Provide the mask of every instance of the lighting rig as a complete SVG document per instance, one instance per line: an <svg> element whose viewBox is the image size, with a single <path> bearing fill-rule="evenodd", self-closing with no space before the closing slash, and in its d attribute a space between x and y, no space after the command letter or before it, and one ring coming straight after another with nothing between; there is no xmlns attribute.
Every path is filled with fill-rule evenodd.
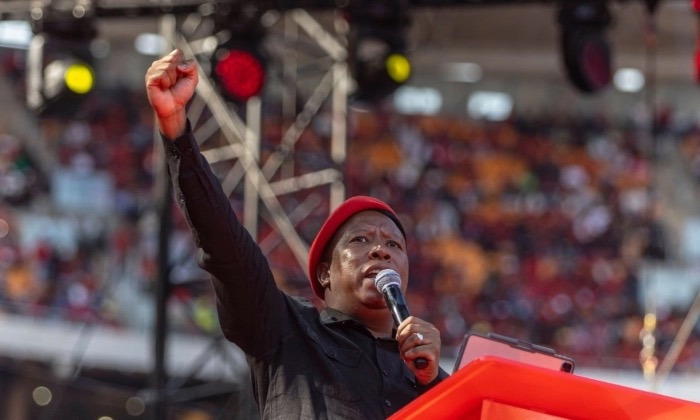
<svg viewBox="0 0 700 420"><path fill-rule="evenodd" d="M559 10L558 21L560 28L560 39L561 55L566 73L571 83L580 91L584 93L595 93L607 87L612 79L611 63L612 59L612 51L606 35L607 29L611 26L612 18L605 0L585 0L581 1L563 1Z"/></svg>
<svg viewBox="0 0 700 420"><path fill-rule="evenodd" d="M355 87L351 95L353 100L372 102L380 100L408 81L411 75L411 63L407 55L406 32L410 24L408 0L395 0L379 2L368 0L351 2L347 9L347 18L350 26L349 49L349 64Z"/></svg>
<svg viewBox="0 0 700 420"><path fill-rule="evenodd" d="M255 96L259 96L263 90L266 81L267 55L263 47L263 40L266 34L265 29L261 23L261 9L256 7L248 7L237 5L223 5L215 19L215 31L219 40L218 45L211 58L211 75L223 95L228 99L235 102L244 102Z"/></svg>
<svg viewBox="0 0 700 420"><path fill-rule="evenodd" d="M27 72L31 74L27 103L32 109L40 111L66 94L74 99L89 92L95 74L87 47L95 36L94 18L196 13L206 6L229 11L217 22L219 30L229 34L222 37L212 60L212 76L227 99L236 102L244 102L263 91L266 80L267 61L259 40L265 35L258 18L267 10L287 11L299 8L311 10L331 9L339 10L346 15L349 26L348 64L353 84L350 98L368 101L379 100L409 80L412 71L405 34L410 25L410 11L422 7L469 5L503 5L523 2L515 0L430 1L426 0L389 0L385 1L355 0L340 2L333 0L310 0L297 2L265 0L252 1L234 0L51 0L11 1L0 2L0 12L4 17L28 11L37 40L32 45ZM582 93L595 93L607 87L612 79L612 49L607 36L613 20L608 7L613 0L570 0L564 1L544 0L558 9L558 23L560 31L560 51L564 70L571 83ZM252 8L259 11L258 16L246 16L243 12ZM49 55L48 50L64 52ZM697 11L697 1L692 5ZM49 67L55 59L57 64Z"/></svg>
<svg viewBox="0 0 700 420"><path fill-rule="evenodd" d="M27 84L26 100L29 108L41 115L49 115L60 116L69 115L77 111L81 101L91 92L95 84L94 58L89 48L97 33L91 8L87 5L78 5L66 10L43 8L35 8L31 10L30 23L34 35L28 48L26 64Z"/></svg>

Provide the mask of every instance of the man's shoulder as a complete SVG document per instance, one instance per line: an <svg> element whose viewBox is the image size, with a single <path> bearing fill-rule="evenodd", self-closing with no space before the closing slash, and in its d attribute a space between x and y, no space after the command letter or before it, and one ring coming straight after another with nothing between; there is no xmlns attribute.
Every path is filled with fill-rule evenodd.
<svg viewBox="0 0 700 420"><path fill-rule="evenodd" d="M290 305L292 305L298 311L308 316L309 315L319 316L319 309L313 301L305 297L301 296L290 296L285 294Z"/></svg>

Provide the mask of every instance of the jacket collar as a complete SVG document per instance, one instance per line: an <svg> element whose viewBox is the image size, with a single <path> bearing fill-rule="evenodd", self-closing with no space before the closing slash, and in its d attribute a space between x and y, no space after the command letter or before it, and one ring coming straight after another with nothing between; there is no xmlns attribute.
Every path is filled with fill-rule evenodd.
<svg viewBox="0 0 700 420"><path fill-rule="evenodd" d="M363 324L351 317L337 310L330 308L324 308L320 314L320 319L322 324L328 326L340 325L353 327L361 330L371 335L368 329ZM381 338L385 340L394 340L396 333L396 329L392 328L392 338Z"/></svg>

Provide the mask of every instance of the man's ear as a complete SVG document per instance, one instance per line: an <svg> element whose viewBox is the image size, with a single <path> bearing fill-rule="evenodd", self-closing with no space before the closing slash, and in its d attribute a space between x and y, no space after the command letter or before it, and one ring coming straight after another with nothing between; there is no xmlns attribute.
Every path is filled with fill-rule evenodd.
<svg viewBox="0 0 700 420"><path fill-rule="evenodd" d="M316 269L316 273L318 280L320 284L323 289L330 287L330 264L326 262L319 262Z"/></svg>

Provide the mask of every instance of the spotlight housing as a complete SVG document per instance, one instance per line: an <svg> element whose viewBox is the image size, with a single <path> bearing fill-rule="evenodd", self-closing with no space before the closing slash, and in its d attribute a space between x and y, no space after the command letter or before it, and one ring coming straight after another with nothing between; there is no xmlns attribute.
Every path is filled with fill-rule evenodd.
<svg viewBox="0 0 700 420"><path fill-rule="evenodd" d="M72 17L50 16L47 18L33 23L32 27L34 34L28 48L26 64L27 71L26 94L27 106L41 116L70 116L78 110L83 100L92 92L96 82L96 73L94 69L94 58L90 50L90 46L96 36L95 26L90 18L79 19Z"/></svg>
<svg viewBox="0 0 700 420"><path fill-rule="evenodd" d="M225 98L235 103L243 103L256 96L261 94L265 86L267 66L267 55L264 50L263 43L265 32L260 22L260 17L257 13L245 18L243 11L237 10L220 15L218 23L220 42L213 54L211 60L211 76Z"/></svg>
<svg viewBox="0 0 700 420"><path fill-rule="evenodd" d="M355 82L355 88L351 93L351 100L375 102L394 92L397 88L403 85L410 79L412 72L411 62L407 54L407 48L405 34L409 21L407 17L407 8L405 2L395 0L384 2L356 2L348 12L348 17L350 28L349 62L351 74Z"/></svg>
<svg viewBox="0 0 700 420"><path fill-rule="evenodd" d="M601 0L583 0L585 1L564 2L559 11L558 22L560 26L560 46L563 65L570 82L580 91L584 93L595 93L609 86L613 78L612 65L612 50L605 33L611 24L612 18L605 2Z"/></svg>

